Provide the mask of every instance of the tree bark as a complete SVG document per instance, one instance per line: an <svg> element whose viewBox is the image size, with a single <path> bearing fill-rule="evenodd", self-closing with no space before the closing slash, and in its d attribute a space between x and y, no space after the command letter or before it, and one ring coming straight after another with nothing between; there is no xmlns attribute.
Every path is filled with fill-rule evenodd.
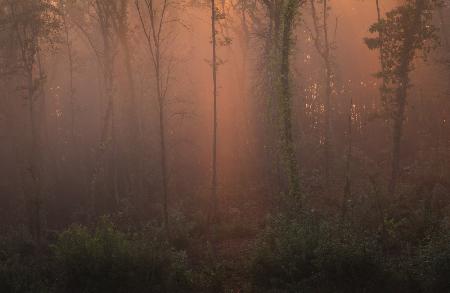
<svg viewBox="0 0 450 293"><path fill-rule="evenodd" d="M294 4L295 0L289 0L285 8L284 9L282 23L280 66L280 85L279 106L281 122L281 136L284 160L286 166L289 186L288 193L291 197L296 198L299 196L300 188L298 172L298 166L292 132L292 111L290 85L290 81L289 77L290 73L290 63L291 37L293 26L294 18L296 14L295 10L296 8Z"/></svg>
<svg viewBox="0 0 450 293"><path fill-rule="evenodd" d="M211 0L211 27L212 49L212 74L213 96L212 121L213 120L212 147L212 165L211 188L211 211L210 220L214 230L217 223L219 219L218 214L217 182L217 129L218 124L217 117L217 73L216 50L216 7L215 0Z"/></svg>
<svg viewBox="0 0 450 293"><path fill-rule="evenodd" d="M396 191L397 185L400 174L401 138L402 140L407 96L407 92L410 84L409 73L411 69L411 64L415 58L414 38L418 31L423 11L425 8L424 0L415 0L415 9L414 20L410 23L412 23L405 33L405 37L401 53L400 65L398 69L399 78L398 82L399 84L395 94L395 100L393 116L393 124L392 135L393 139L392 152L392 159L391 176L389 184L389 192L393 195Z"/></svg>

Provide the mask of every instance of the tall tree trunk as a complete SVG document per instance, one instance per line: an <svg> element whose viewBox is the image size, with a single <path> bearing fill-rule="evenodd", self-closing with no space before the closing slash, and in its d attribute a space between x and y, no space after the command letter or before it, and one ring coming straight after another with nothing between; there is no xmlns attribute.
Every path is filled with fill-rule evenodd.
<svg viewBox="0 0 450 293"><path fill-rule="evenodd" d="M75 110L76 106L75 101L74 75L74 69L73 50L72 46L69 26L67 21L67 17L66 4L65 0L62 0L60 6L62 19L62 23L64 31L65 42L67 54L69 69L69 92L70 114L70 134L72 145L74 146L76 145L75 122Z"/></svg>
<svg viewBox="0 0 450 293"><path fill-rule="evenodd" d="M14 2L9 2L9 7L11 10L11 19L14 24L13 28L16 40L19 46L21 66L23 70L25 87L27 91L26 95L28 102L28 108L30 137L30 141L28 153L28 171L30 180L25 191L27 197L25 207L28 218L28 226L31 234L35 241L40 245L41 241L41 209L42 195L41 174L40 139L40 122L35 103L35 95L38 89L35 79L34 73L36 62L36 55L39 50L39 45L38 32L29 28L28 24L17 22L18 15L24 11L16 11L25 7L16 6Z"/></svg>
<svg viewBox="0 0 450 293"><path fill-rule="evenodd" d="M419 29L418 26L420 26L422 14L425 8L424 0L416 0L414 10L415 8L414 19L405 33L405 36L402 47L400 65L398 71L399 78L398 83L399 83L395 93L395 99L393 117L393 130L392 159L391 176L389 184L389 192L393 195L396 191L397 185L400 174L401 138L402 140L407 96L407 92L410 84L409 73L411 69L411 63L413 62L415 55L414 39Z"/></svg>
<svg viewBox="0 0 450 293"><path fill-rule="evenodd" d="M52 149L49 146L49 137L47 115L47 98L45 88L45 84L46 76L42 62L42 57L39 42L38 43L38 48L36 54L37 63L39 78L39 91L40 105L38 123L39 123L38 130L38 142L37 146L38 158L38 163L40 166L40 200L39 205L37 208L40 220L40 226L39 230L42 235L46 228L46 219L43 210L45 208L44 201L45 200L44 195L49 192L49 183L47 179L47 172L49 171L50 153L54 153ZM54 166L58 163L54 160L51 160Z"/></svg>
<svg viewBox="0 0 450 293"><path fill-rule="evenodd" d="M211 219L214 230L218 220L218 209L217 186L217 128L218 124L217 117L217 73L216 50L216 7L215 0L211 0L211 27L212 49L212 74L213 96L213 107L212 112L213 116L212 118L213 122L212 145L212 166L211 189Z"/></svg>
<svg viewBox="0 0 450 293"><path fill-rule="evenodd" d="M115 7L115 18L114 27L119 38L123 53L123 60L126 72L127 84L127 91L129 98L126 107L127 107L128 121L128 139L130 142L128 149L129 149L129 162L128 166L129 170L129 190L135 195L141 194L143 189L143 179L141 175L143 171L143 164L139 157L142 151L141 141L140 139L142 134L138 114L137 107L135 83L132 65L132 57L130 52L128 20L128 0L120 0Z"/></svg>
<svg viewBox="0 0 450 293"><path fill-rule="evenodd" d="M330 169L332 165L331 146L331 105L332 81L331 47L328 34L328 0L323 0L323 9L322 32L320 28L318 15L316 11L315 0L310 0L312 12L312 18L314 27L315 35L312 35L316 49L324 63L325 71L325 88L324 111L324 168L326 189L329 190L330 180ZM321 42L323 37L323 43Z"/></svg>
<svg viewBox="0 0 450 293"><path fill-rule="evenodd" d="M160 138L161 160L160 162L161 164L162 186L163 190L163 203L164 225L167 234L169 234L169 227L168 204L168 187L167 160L166 135L165 114L166 108L165 97L162 91L162 80L160 64L160 48L159 43L156 46L156 65L155 69L157 85L157 90L159 110L159 132Z"/></svg>
<svg viewBox="0 0 450 293"><path fill-rule="evenodd" d="M278 151L280 134L280 120L278 107L279 83L279 58L281 14L280 7L275 6L275 1L264 1L269 17L268 32L264 42L264 55L263 64L265 89L268 98L266 104L266 116L264 120L265 124L262 130L264 133L262 145L264 145L265 163L266 187L272 195L279 194L282 190L282 179L283 167L280 161L280 155Z"/></svg>
<svg viewBox="0 0 450 293"><path fill-rule="evenodd" d="M329 188L330 180L330 173L331 155L330 151L331 129L331 103L332 81L332 73L330 57L330 46L328 36L328 11L327 0L323 0L323 19L324 49L324 58L326 74L325 83L326 81L325 108L325 140L324 144L325 148L325 179L326 187Z"/></svg>
<svg viewBox="0 0 450 293"><path fill-rule="evenodd" d="M350 99L350 105L348 119L348 131L347 129L348 142L346 158L345 173L345 177L344 194L342 206L342 217L345 221L347 214L348 201L351 197L351 190L352 186L351 177L351 162L352 158L353 138L352 129L353 107L353 101L354 100Z"/></svg>
<svg viewBox="0 0 450 293"><path fill-rule="evenodd" d="M282 150L284 158L284 162L287 173L288 181L288 193L291 197L296 198L299 196L300 189L298 169L298 164L296 156L292 130L292 100L290 88L290 66L291 36L293 28L294 18L296 14L296 9L295 0L289 0L283 12L282 22L280 62L280 84L279 107L281 123L281 134Z"/></svg>
<svg viewBox="0 0 450 293"><path fill-rule="evenodd" d="M400 172L401 141L403 134L403 125L405 113L406 102L407 94L407 90L409 83L408 73L403 71L402 76L402 85L397 89L396 98L396 108L394 112L393 121L392 137L393 141L392 146L392 156L391 177L389 185L389 191L391 194L395 193Z"/></svg>
<svg viewBox="0 0 450 293"><path fill-rule="evenodd" d="M148 31L140 8L139 1L135 2L141 24L146 37L151 58L154 66L157 95L157 100L159 109L159 129L161 156L161 177L163 193L163 218L166 235L169 236L168 190L167 150L166 141L166 98L168 86L169 72L165 77L161 69L163 60L161 55L162 37L163 28L166 20L166 13L169 6L169 2L164 0L161 7L155 8L152 1L145 1L150 25Z"/></svg>
<svg viewBox="0 0 450 293"><path fill-rule="evenodd" d="M29 163L29 171L31 179L31 193L30 197L27 201L29 218L29 227L34 239L39 243L41 242L41 201L42 203L41 194L41 169L39 157L39 149L40 145L39 140L39 129L34 100L34 95L33 67L30 67L27 72L28 86L28 107L30 123L30 135L31 141Z"/></svg>
<svg viewBox="0 0 450 293"><path fill-rule="evenodd" d="M100 63L102 68L104 88L106 100L106 109L100 136L100 144L97 151L96 158L90 182L90 192L91 209L90 216L95 217L98 212L98 200L96 192L96 188L98 181L102 165L104 163L104 155L111 139L112 147L111 168L109 169L112 180L110 183L112 190L107 191L113 194L116 205L118 200L116 153L114 114L115 109L114 104L113 85L114 79L113 77L114 63L112 42L113 34L111 30L112 20L112 12L109 1L103 0L96 0L95 5L99 19L100 28L103 45L103 54Z"/></svg>
<svg viewBox="0 0 450 293"><path fill-rule="evenodd" d="M382 85L380 89L382 102L385 107L386 107L387 103L387 96L386 98L387 91L387 87L386 66L385 56L384 39L384 35L383 30L379 30L378 36L379 40L379 44L380 54L379 54L381 70L382 78ZM379 24L381 21L381 10L379 2L379 0L376 0L377 20Z"/></svg>

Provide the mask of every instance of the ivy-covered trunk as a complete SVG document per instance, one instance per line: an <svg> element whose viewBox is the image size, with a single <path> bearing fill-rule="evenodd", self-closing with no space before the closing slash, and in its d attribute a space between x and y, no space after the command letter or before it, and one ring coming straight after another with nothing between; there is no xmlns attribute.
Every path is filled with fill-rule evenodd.
<svg viewBox="0 0 450 293"><path fill-rule="evenodd" d="M280 125L281 148L286 174L288 181L288 194L293 197L298 197L300 189L298 169L298 165L293 138L292 121L292 96L290 88L290 55L292 42L291 38L294 25L295 18L299 4L297 0L287 0L283 8L281 22L281 37L280 41L281 45L280 52L280 77L278 93L278 102Z"/></svg>

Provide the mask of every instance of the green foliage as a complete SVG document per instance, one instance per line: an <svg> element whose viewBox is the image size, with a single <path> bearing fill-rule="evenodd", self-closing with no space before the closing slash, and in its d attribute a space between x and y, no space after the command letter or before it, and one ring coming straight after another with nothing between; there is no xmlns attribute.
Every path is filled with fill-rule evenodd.
<svg viewBox="0 0 450 293"><path fill-rule="evenodd" d="M418 256L415 258L412 270L413 274L422 285L423 292L450 292L450 235L447 231L446 233L440 233L432 238L419 249Z"/></svg>
<svg viewBox="0 0 450 293"><path fill-rule="evenodd" d="M426 58L438 42L438 37L436 33L436 29L433 25L432 18L433 9L435 4L434 1L426 0L417 1L409 0L404 4L386 13L385 17L371 26L368 31L379 35L371 38L365 38L365 42L370 50L380 49L380 60L382 65L381 72L377 73L377 77L383 79L383 87L381 88L385 104L388 108L399 102L389 95L393 95L398 87L408 87L409 82L408 73L413 70L413 61L417 53L422 53L421 57Z"/></svg>
<svg viewBox="0 0 450 293"><path fill-rule="evenodd" d="M0 23L4 28L6 27L14 33L14 41L21 46L24 54L27 54L21 57L27 60L20 60L26 63L22 66L31 66L35 61L35 56L39 50L39 46L38 42L43 42L52 47L60 41L58 33L61 23L59 17L59 12L54 1L48 0L17 0L6 3L0 3Z"/></svg>
<svg viewBox="0 0 450 293"><path fill-rule="evenodd" d="M191 219L187 217L178 209L172 209L169 216L170 230L170 241L173 246L178 249L185 249L189 246L189 242L192 236L195 226L195 222Z"/></svg>
<svg viewBox="0 0 450 293"><path fill-rule="evenodd" d="M255 249L255 254L251 260L251 273L254 286L261 290L273 292L379 292L383 290L387 278L382 262L375 245L369 240L362 237L357 237L348 232L342 227L337 226L333 227L325 223L315 223L309 219L295 220L289 220L278 216L266 230L260 238Z"/></svg>
<svg viewBox="0 0 450 293"><path fill-rule="evenodd" d="M195 276L196 283L198 288L196 289L204 292L223 292L226 284L225 267L224 263L216 258L213 253L210 243L208 243L206 261L203 263L201 265Z"/></svg>
<svg viewBox="0 0 450 293"><path fill-rule="evenodd" d="M50 269L49 260L45 254L37 255L37 245L32 241L30 236L24 233L13 232L0 239L0 291L3 292L50 292L50 280L49 275Z"/></svg>
<svg viewBox="0 0 450 293"><path fill-rule="evenodd" d="M153 233L143 233L130 236L116 230L110 222L104 221L91 233L86 227L74 226L61 234L54 248L57 265L61 274L60 285L65 291L82 292L140 292L148 290L152 292L186 292L190 286L190 273L186 266L186 258L184 253L175 252L168 244Z"/></svg>

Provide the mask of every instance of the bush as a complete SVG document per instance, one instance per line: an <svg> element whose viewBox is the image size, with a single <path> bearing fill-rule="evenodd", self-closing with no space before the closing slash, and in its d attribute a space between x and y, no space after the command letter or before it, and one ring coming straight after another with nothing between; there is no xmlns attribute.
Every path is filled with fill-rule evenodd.
<svg viewBox="0 0 450 293"><path fill-rule="evenodd" d="M420 247L419 252L414 262L414 266L412 270L414 276L422 286L422 292L450 292L450 234L446 233L439 233Z"/></svg>
<svg viewBox="0 0 450 293"><path fill-rule="evenodd" d="M170 241L173 246L178 249L186 249L189 245L189 241L191 240L193 231L195 224L192 220L186 217L184 213L183 213L178 209L173 209L169 215Z"/></svg>
<svg viewBox="0 0 450 293"><path fill-rule="evenodd" d="M22 233L22 230L7 234L7 235L0 239L0 291L3 292L19 293L30 292L50 292L50 285L51 281L50 274L50 260L44 251L39 251L37 246L26 233Z"/></svg>
<svg viewBox="0 0 450 293"><path fill-rule="evenodd" d="M206 251L206 256L202 263L201 262L195 272L195 280L196 288L197 292L213 292L215 293L224 292L225 287L226 283L225 264L222 260L214 256L213 249L212 245L208 241Z"/></svg>
<svg viewBox="0 0 450 293"><path fill-rule="evenodd" d="M253 284L259 291L274 292L376 292L385 291L385 284L389 277L383 268L383 264L374 244L370 241L362 237L357 237L344 228L337 225L331 225L324 222L314 223L311 219L289 220L283 217L275 218L256 243L255 253L251 260L250 270Z"/></svg>
<svg viewBox="0 0 450 293"><path fill-rule="evenodd" d="M188 292L191 284L190 272L186 267L186 258L184 253L176 252L156 234L146 232L133 235L128 235L119 231L109 222L103 221L92 233L86 227L74 226L61 234L54 248L56 263L61 275L59 282L59 287L66 292Z"/></svg>

